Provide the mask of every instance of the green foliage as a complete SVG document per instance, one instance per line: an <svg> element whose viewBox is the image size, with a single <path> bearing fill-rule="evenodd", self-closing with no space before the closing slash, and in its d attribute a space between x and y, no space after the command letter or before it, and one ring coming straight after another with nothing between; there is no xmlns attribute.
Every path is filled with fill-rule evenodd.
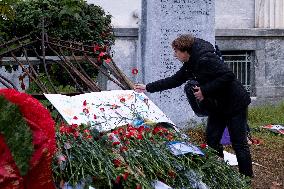
<svg viewBox="0 0 284 189"><path fill-rule="evenodd" d="M72 86L67 82L63 85L59 82L61 81L60 79L56 80L57 79L53 77L58 77L57 76L56 74L52 75L51 74L52 79L51 77L53 83L56 87L56 89L62 93L69 93L76 92L76 88ZM49 81L48 80L47 76L45 74L41 73L42 74L39 74L38 78L49 91L53 91L53 89ZM25 92L29 94L38 93L42 92L35 82L32 81L29 86L29 87ZM63 75L60 75L58 73L58 76L61 76ZM66 78L65 76L65 78L63 77L65 80Z"/></svg>
<svg viewBox="0 0 284 189"><path fill-rule="evenodd" d="M26 1L21 1L16 4L15 9L16 15L14 20L4 20L0 25L0 33L4 34L3 40L7 40L11 39L15 36L22 36L35 31L40 31L41 22L41 18L45 16L46 28L45 28L50 36L60 38L66 40L71 40L94 43L94 41L99 44L108 44L113 42L113 35L111 32L111 16L106 14L99 6L91 5L82 0L60 0L62 1L54 0L24 0Z"/></svg>
<svg viewBox="0 0 284 189"><path fill-rule="evenodd" d="M258 127L263 126L269 124L284 124L284 101L276 105L268 105L250 108L249 111L248 118L250 126L254 127Z"/></svg>
<svg viewBox="0 0 284 189"><path fill-rule="evenodd" d="M255 137L261 139L266 147L272 150L279 149L283 149L284 140L282 135L270 131L266 129L260 128L263 126L270 124L284 124L284 101L283 101L277 105L267 105L250 108L248 116L249 125L251 128L253 137Z"/></svg>
<svg viewBox="0 0 284 189"><path fill-rule="evenodd" d="M13 5L14 5L19 1L17 0L0 0L0 35L0 42L7 38L8 38L9 35L7 29L10 25L8 27L7 23L14 19L15 15L15 11Z"/></svg>
<svg viewBox="0 0 284 189"><path fill-rule="evenodd" d="M0 21L5 19L9 19L10 20L14 19L15 15L15 12L13 6L14 5L19 1L17 0L0 0Z"/></svg>
<svg viewBox="0 0 284 189"><path fill-rule="evenodd" d="M28 170L29 161L31 157L33 151L32 138L32 133L29 127L24 119L23 119L18 107L7 101L4 97L0 96L0 133L4 136L5 140L20 171L20 175L25 175Z"/></svg>
<svg viewBox="0 0 284 189"><path fill-rule="evenodd" d="M15 3L13 7L16 13L14 20L2 19L0 23L0 43L6 41L32 33L39 35L41 31L41 24L44 17L45 23L45 30L50 37L59 38L64 40L80 42L92 46L96 44L105 49L113 43L114 39L111 26L111 16L106 14L101 7L86 3L86 1L82 0L26 0ZM57 90L61 92L75 92L77 87L65 69L58 65L53 64L48 66L47 70L51 78L52 83L56 86ZM94 79L97 75L97 70L85 62L79 62L89 76ZM40 78L46 85L49 91L53 91L42 65L38 69L40 74ZM33 83L31 83L31 89L29 89L29 93L38 93L42 91ZM41 53L41 44L37 43L35 47L40 55ZM48 49L45 54L55 56L55 54ZM34 52L28 50L28 56L35 56ZM70 56L72 52L64 51L64 56ZM97 58L100 51L96 51L93 56ZM11 44L8 49L12 49L15 44ZM78 70L78 66L74 64L74 65ZM10 67L8 71L12 71Z"/></svg>

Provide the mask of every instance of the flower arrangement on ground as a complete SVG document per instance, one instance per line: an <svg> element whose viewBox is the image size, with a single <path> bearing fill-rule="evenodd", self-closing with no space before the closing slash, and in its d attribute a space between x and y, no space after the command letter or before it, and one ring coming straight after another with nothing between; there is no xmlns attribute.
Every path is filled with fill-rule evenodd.
<svg viewBox="0 0 284 189"><path fill-rule="evenodd" d="M151 126L144 124L137 126L129 124L127 126L117 128L108 132L98 132L97 130L86 125L70 125L62 124L56 135L58 150L54 160L54 164L53 168L55 181L63 187L64 181L74 186L80 184L87 186L91 186L97 189L104 188L127 188L146 189L155 188L155 183L161 182L173 188L249 188L245 179L237 172L224 162L216 157L213 151L203 144L198 148L189 142L189 139L167 124L156 123ZM191 150L184 152L184 147L179 149L173 148L179 145L184 145Z"/></svg>

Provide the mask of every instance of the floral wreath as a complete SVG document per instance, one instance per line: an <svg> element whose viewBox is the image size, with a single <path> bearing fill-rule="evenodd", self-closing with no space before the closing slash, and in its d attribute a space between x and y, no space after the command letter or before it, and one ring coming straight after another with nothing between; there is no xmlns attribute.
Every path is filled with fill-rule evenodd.
<svg viewBox="0 0 284 189"><path fill-rule="evenodd" d="M0 89L0 158L0 189L22 189L26 188L33 189L43 188L48 189L53 189L55 188L52 177L51 162L56 149L55 134L55 124L49 112L40 102L29 95L12 89ZM22 135L26 136L23 141L18 139L24 139L19 136ZM26 152L19 155L20 150L25 151ZM22 121L18 119L17 117L21 117ZM17 136L17 132L22 131Z"/></svg>

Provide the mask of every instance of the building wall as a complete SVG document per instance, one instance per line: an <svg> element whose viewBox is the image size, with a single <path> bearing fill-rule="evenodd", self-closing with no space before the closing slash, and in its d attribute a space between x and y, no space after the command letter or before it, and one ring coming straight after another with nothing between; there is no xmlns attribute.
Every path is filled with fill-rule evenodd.
<svg viewBox="0 0 284 189"><path fill-rule="evenodd" d="M113 27L118 28L137 28L139 24L139 21L141 13L141 0L87 0L88 4L93 4L101 6L105 11L105 12L110 14L113 16L112 21L112 23Z"/></svg>
<svg viewBox="0 0 284 189"><path fill-rule="evenodd" d="M254 91L254 99L253 104L274 103L284 99L284 6L284 0L215 0L216 26L216 41L222 51L237 50L249 50L254 52L255 58L253 70L252 74ZM88 0L88 3L94 3L102 7L105 11L113 16L112 23L117 39L115 45L112 47L114 59L117 64L125 68L124 71L129 78L135 82L139 82L141 75L133 75L131 72L133 68L137 68L139 57L140 44L138 40L141 15L141 0ZM20 89L18 82L18 76L14 74L13 80L16 85ZM115 85L108 81L107 89L115 89ZM138 72L142 69L138 67ZM0 84L0 88L4 86Z"/></svg>
<svg viewBox="0 0 284 189"><path fill-rule="evenodd" d="M282 10L284 4L284 0L215 0L216 41L222 51L239 50L248 50L254 52L255 57L252 70L252 86L254 91L253 96L255 97L252 104L257 104L272 103L280 101L284 96L284 30L282 29L282 20L278 17L284 14ZM137 65L138 57L139 53L138 30L133 30L133 28L139 29L139 25L141 8L141 0L120 0L119 2L115 0L90 0L87 2L94 2L98 5L102 6L106 11L113 15L113 27L125 29L115 29L117 40L115 45L113 46L114 58L122 67L129 66L124 71L134 82L139 81L139 76L133 76L130 70ZM115 88L109 82L108 89ZM132 29L131 38L127 37ZM278 23L276 24L268 24L270 23Z"/></svg>
<svg viewBox="0 0 284 189"><path fill-rule="evenodd" d="M255 105L271 103L273 104L283 100L284 94L284 30L252 29L217 29L216 32L216 41L220 49L224 51L235 51L240 50L249 51L253 51L255 56L254 58L252 70L253 86L254 96L252 105Z"/></svg>
<svg viewBox="0 0 284 189"><path fill-rule="evenodd" d="M215 0L215 18L216 26L214 26L218 29L230 29L237 28L235 29L246 28L254 28L255 24L255 0Z"/></svg>

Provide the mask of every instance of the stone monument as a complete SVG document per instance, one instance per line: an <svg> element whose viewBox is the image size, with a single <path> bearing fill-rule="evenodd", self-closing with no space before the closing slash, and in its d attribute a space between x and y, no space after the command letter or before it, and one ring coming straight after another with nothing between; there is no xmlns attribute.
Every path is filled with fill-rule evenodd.
<svg viewBox="0 0 284 189"><path fill-rule="evenodd" d="M202 38L214 44L215 42L215 0L142 0L142 13L141 26L139 35L141 54L140 69L142 73L138 81L146 84L172 75L183 65L173 56L173 52L171 47L171 43L178 35L190 33L197 37ZM194 114L189 105L184 94L182 85L181 87L161 92L147 94L156 105L178 126L182 127L191 119L195 119Z"/></svg>

